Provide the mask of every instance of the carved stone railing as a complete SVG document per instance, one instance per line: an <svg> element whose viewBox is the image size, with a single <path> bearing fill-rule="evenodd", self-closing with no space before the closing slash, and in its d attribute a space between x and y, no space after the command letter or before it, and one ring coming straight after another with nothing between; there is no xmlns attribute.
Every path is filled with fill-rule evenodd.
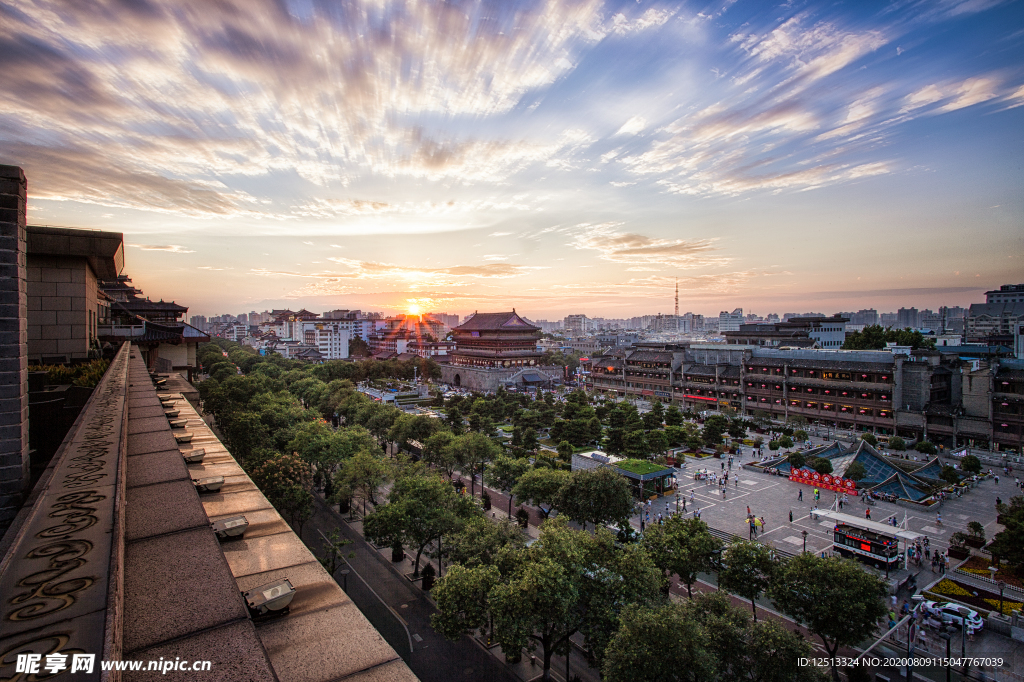
<svg viewBox="0 0 1024 682"><path fill-rule="evenodd" d="M17 654L40 654L44 663L47 655L95 654L96 664L93 675L79 675L77 679L100 679L99 660L120 658L122 615L126 438L129 344L123 345L52 460L50 469L39 482L32 507L23 511L9 532L14 534L0 567L0 679L20 678L15 672Z"/></svg>

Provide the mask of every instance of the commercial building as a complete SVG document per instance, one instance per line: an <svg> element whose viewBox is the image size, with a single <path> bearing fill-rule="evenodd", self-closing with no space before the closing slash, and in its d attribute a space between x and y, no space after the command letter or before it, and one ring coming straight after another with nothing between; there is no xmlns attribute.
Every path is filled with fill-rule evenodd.
<svg viewBox="0 0 1024 682"><path fill-rule="evenodd" d="M718 332L722 333L730 331L739 331L741 326L745 323L745 320L742 308L738 308L730 313L726 311L721 311L718 318Z"/></svg>
<svg viewBox="0 0 1024 682"><path fill-rule="evenodd" d="M1024 303L1024 284L1018 284L1014 285L1002 285L999 290L995 290L986 292L986 303L990 304L997 303Z"/></svg>

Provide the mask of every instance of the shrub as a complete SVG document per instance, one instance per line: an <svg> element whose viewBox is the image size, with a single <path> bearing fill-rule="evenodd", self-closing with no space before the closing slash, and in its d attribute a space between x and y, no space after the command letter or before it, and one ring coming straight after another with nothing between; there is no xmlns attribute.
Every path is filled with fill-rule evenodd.
<svg viewBox="0 0 1024 682"><path fill-rule="evenodd" d="M529 519L529 513L524 509L520 508L516 513L516 518L518 523L521 528L525 529L528 527Z"/></svg>
<svg viewBox="0 0 1024 682"><path fill-rule="evenodd" d="M985 531L983 526L980 522L976 521L972 521L967 524L968 530L971 536L983 540L985 539Z"/></svg>
<svg viewBox="0 0 1024 682"><path fill-rule="evenodd" d="M876 437L870 433L865 433L861 436L861 440L866 442L872 446L876 446L878 442Z"/></svg>
<svg viewBox="0 0 1024 682"><path fill-rule="evenodd" d="M928 455L932 455L936 454L937 450L936 446L932 443L928 441L919 441L915 446L915 450L924 454Z"/></svg>
<svg viewBox="0 0 1024 682"><path fill-rule="evenodd" d="M427 591L431 590L435 582L436 572L431 563L427 563L422 572L422 581L421 585L423 589Z"/></svg>
<svg viewBox="0 0 1024 682"><path fill-rule="evenodd" d="M899 451L904 451L906 448L906 442L900 437L896 436L889 439L889 446L892 450Z"/></svg>
<svg viewBox="0 0 1024 682"><path fill-rule="evenodd" d="M783 435L779 440L779 445L784 448L788 448L793 447L794 443L791 437L787 435Z"/></svg>
<svg viewBox="0 0 1024 682"><path fill-rule="evenodd" d="M768 444L770 450L773 451L777 451L780 447L779 441L775 440L771 440Z"/></svg>

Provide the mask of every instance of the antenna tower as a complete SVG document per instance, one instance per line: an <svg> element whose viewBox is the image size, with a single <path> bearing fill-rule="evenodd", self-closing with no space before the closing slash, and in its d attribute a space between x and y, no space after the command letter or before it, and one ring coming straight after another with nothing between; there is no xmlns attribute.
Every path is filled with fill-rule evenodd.
<svg viewBox="0 0 1024 682"><path fill-rule="evenodd" d="M675 303L674 314L677 319L679 315L679 308L678 285L678 278L676 278L675 289Z"/></svg>

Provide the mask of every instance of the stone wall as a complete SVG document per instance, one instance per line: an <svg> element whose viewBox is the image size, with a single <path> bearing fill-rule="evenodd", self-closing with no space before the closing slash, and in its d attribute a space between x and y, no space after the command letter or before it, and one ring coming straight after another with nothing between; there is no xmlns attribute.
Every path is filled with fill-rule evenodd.
<svg viewBox="0 0 1024 682"><path fill-rule="evenodd" d="M483 392L494 392L502 385L502 381L520 372L524 369L544 375L559 382L563 375L563 369L558 367L500 368L482 368L451 365L441 365L442 376L441 381L450 385Z"/></svg>
<svg viewBox="0 0 1024 682"><path fill-rule="evenodd" d="M0 165L0 533L6 530L21 504L23 492L29 481L30 465L28 450L28 431L27 314L26 263L27 243L26 227L27 183L21 167Z"/></svg>

